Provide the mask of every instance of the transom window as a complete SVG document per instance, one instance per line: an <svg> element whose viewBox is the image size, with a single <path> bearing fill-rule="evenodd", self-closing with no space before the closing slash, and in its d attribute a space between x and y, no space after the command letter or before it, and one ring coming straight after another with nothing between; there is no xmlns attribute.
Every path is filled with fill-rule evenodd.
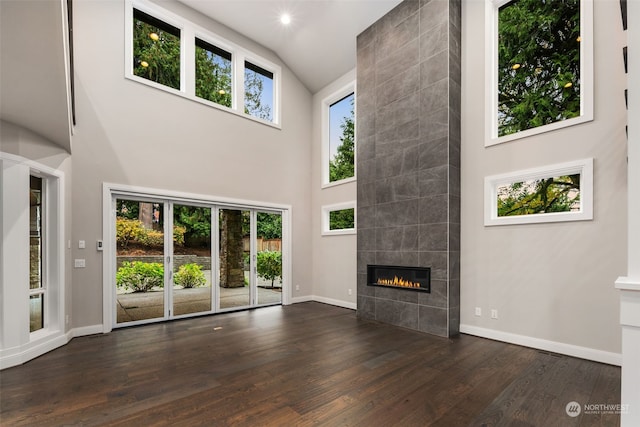
<svg viewBox="0 0 640 427"><path fill-rule="evenodd" d="M487 87L493 91L492 98L490 136L489 145L592 120L592 8L589 0L542 1L538 0L497 0L492 3L490 18L495 32L491 42L494 53L492 68L487 74L493 80Z"/></svg>
<svg viewBox="0 0 640 427"><path fill-rule="evenodd" d="M232 107L232 78L233 74L232 63L232 54L207 42L200 39L196 38L195 44L196 86L195 85L196 96L216 103L228 107Z"/></svg>
<svg viewBox="0 0 640 427"><path fill-rule="evenodd" d="M269 71L250 62L245 61L245 72L244 76L245 88L245 113L269 121L273 121L273 106L274 102L273 91L273 84L274 74Z"/></svg>
<svg viewBox="0 0 640 427"><path fill-rule="evenodd" d="M280 67L228 41L193 23L146 0L127 0L126 17L126 64L125 77L190 99L265 123L278 126L280 122L279 105Z"/></svg>
<svg viewBox="0 0 640 427"><path fill-rule="evenodd" d="M133 71L134 75L144 78L175 89L180 89L180 29L153 17L139 10L134 9L133 36Z"/></svg>

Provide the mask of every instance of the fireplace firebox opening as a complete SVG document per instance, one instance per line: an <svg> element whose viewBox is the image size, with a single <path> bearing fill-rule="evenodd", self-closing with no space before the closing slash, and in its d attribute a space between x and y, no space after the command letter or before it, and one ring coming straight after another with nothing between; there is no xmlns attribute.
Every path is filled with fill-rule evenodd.
<svg viewBox="0 0 640 427"><path fill-rule="evenodd" d="M430 268L426 267L409 267L397 266L375 265L367 265L367 286L374 286L426 292L430 292Z"/></svg>

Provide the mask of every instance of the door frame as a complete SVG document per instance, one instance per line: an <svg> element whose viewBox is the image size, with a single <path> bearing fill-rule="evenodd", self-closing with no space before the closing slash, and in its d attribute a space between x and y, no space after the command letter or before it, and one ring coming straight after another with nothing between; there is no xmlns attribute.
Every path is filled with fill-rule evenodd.
<svg viewBox="0 0 640 427"><path fill-rule="evenodd" d="M288 205L239 199L235 199L191 193L180 192L105 182L103 186L103 230L102 234L103 262L103 333L108 333L115 327L121 327L117 323L114 315L116 302L114 289L116 257L115 246L115 224L116 214L112 201L116 198L124 198L152 200L167 204L163 209L168 209L168 203L206 205L210 206L217 214L218 208L249 209L259 211L276 211L282 214L282 251L283 261L282 284L282 306L291 304L292 291L291 280L292 274L291 251L291 222L292 206ZM134 324L140 324L158 321L158 319L138 322ZM216 286L217 282L213 283L212 277L212 286ZM218 308L216 300L214 308ZM176 318L190 317L187 315Z"/></svg>

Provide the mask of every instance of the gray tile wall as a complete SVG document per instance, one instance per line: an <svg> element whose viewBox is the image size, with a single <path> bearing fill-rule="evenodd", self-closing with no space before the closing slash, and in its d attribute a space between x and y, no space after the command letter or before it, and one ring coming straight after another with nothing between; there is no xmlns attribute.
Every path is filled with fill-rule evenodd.
<svg viewBox="0 0 640 427"><path fill-rule="evenodd" d="M460 13L460 0L406 0L357 37L357 171L358 207L357 214L358 316L442 336L456 335L459 330L460 197ZM366 285L367 264L431 267L431 294L395 289L370 287Z"/></svg>

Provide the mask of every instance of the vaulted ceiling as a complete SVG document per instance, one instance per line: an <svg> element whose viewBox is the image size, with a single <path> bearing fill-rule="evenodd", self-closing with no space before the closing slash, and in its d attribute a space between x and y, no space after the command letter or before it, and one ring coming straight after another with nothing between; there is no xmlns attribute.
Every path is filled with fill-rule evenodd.
<svg viewBox="0 0 640 427"><path fill-rule="evenodd" d="M275 52L297 76L310 91L314 93L355 67L356 49L356 36L402 1L400 0L179 0L184 4L250 38ZM281 13L288 13L291 17L291 23L287 26L282 25L279 20Z"/></svg>
<svg viewBox="0 0 640 427"><path fill-rule="evenodd" d="M270 49L278 55L310 91L314 93L355 67L356 51L356 36L398 4L402 0L178 0L186 5ZM0 0L0 45L1 49L0 72L0 119L19 125L48 139L70 152L71 148L71 119L68 56L65 44L67 36L64 23L66 19L66 0ZM284 11L292 17L289 26L282 25L279 19Z"/></svg>

